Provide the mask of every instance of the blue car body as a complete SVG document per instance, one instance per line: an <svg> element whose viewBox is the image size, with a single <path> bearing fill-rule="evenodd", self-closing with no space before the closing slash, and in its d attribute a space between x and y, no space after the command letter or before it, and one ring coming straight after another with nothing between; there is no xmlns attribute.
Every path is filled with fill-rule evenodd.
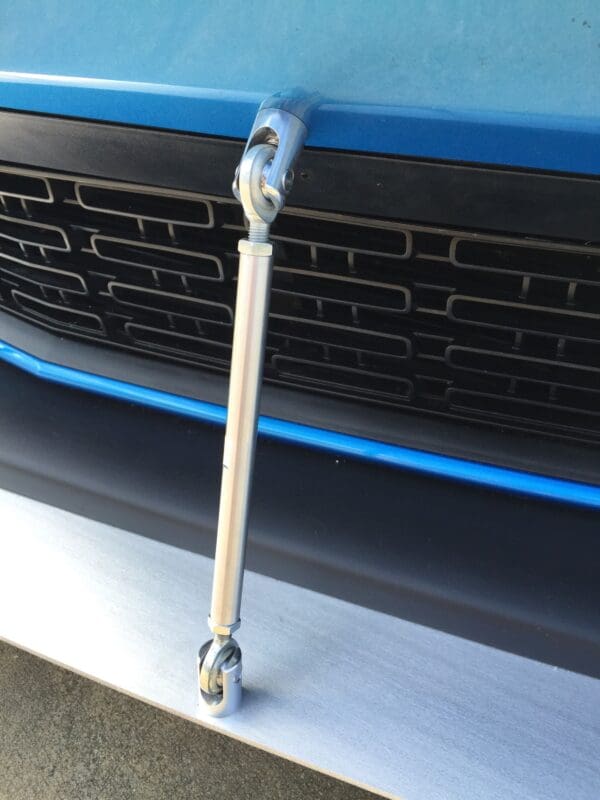
<svg viewBox="0 0 600 800"><path fill-rule="evenodd" d="M312 122L309 146L584 173L600 174L600 83L589 78L600 73L600 12L595 2L547 3L542 0L514 0L493 6L469 0L449 3L445 0L398 2L391 0L283 4L274 0L259 3L178 1L174 3L83 4L70 0L40 4L26 1L2 9L0 99L5 108L140 125L245 139L260 101L274 92L299 86L320 92L325 101Z"/></svg>

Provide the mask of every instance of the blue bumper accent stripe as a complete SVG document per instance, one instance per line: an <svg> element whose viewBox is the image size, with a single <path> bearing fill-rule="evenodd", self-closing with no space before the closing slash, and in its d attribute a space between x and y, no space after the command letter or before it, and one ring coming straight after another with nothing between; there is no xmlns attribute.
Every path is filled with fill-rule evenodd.
<svg viewBox="0 0 600 800"><path fill-rule="evenodd" d="M561 171L595 175L600 174L600 121L596 115L588 117L507 112L341 103L324 103L314 113L307 145L316 147L434 159ZM236 138L245 140L265 93L236 92L159 84L8 72L0 71L0 108L17 110Z"/></svg>
<svg viewBox="0 0 600 800"><path fill-rule="evenodd" d="M510 491L545 499L560 501L593 508L600 508L600 487L538 475L421 451L263 416L258 424L260 434L282 441L375 462L380 464L414 470L439 477L459 480L491 488ZM226 420L226 409L218 405L124 382L62 366L37 358L0 340L0 359L45 380L111 397L206 422L224 425Z"/></svg>

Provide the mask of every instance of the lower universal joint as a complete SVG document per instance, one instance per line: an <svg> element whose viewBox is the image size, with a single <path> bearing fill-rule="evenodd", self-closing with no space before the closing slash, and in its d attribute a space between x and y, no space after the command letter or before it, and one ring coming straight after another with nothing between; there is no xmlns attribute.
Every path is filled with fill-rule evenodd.
<svg viewBox="0 0 600 800"><path fill-rule="evenodd" d="M239 267L221 489L209 627L215 636L200 648L198 662L201 710L212 716L225 716L235 711L242 702L242 653L232 634L239 627L249 505L251 491L273 263L273 249L269 239L270 226L283 206L293 183L293 168L307 136L306 113L314 104L314 97L299 100L284 96L279 96L260 107L233 183L234 194L241 203L248 222L248 237L239 241Z"/></svg>
<svg viewBox="0 0 600 800"><path fill-rule="evenodd" d="M242 683L241 685L242 669L241 651L234 638L217 636L205 643L199 651L198 662L201 700L205 711L212 716L225 716L236 710L241 703Z"/></svg>

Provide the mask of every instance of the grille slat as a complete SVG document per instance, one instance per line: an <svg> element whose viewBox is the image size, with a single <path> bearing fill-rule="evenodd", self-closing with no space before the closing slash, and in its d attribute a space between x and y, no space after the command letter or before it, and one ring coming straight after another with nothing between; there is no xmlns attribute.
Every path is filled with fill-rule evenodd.
<svg viewBox="0 0 600 800"><path fill-rule="evenodd" d="M54 225L41 223L15 217L0 215L0 239L6 239L10 242L20 243L24 245L38 246L53 250L69 251L70 247L66 232L61 228Z"/></svg>
<svg viewBox="0 0 600 800"><path fill-rule="evenodd" d="M218 281L223 281L225 277L222 260L214 255L184 250L180 248L97 235L93 235L91 239L91 251L101 259L117 263L146 269L169 272L190 277Z"/></svg>
<svg viewBox="0 0 600 800"><path fill-rule="evenodd" d="M9 276L19 283L24 281L35 285L50 288L55 288L84 295L88 294L86 284L82 276L74 272L58 268L46 263L39 263L32 260L26 260L0 252L0 272L5 276Z"/></svg>
<svg viewBox="0 0 600 800"><path fill-rule="evenodd" d="M366 218L288 208L274 224L275 263L264 379L301 389L411 411L600 443L600 247L590 244L561 242ZM6 167L0 169L0 307L60 334L82 337L164 359L225 371L229 368L237 266L237 241L244 227L241 211L234 200Z"/></svg>
<svg viewBox="0 0 600 800"><path fill-rule="evenodd" d="M52 303L14 289L11 293L12 300L18 308L33 318L39 318L47 322L63 325L67 328L102 334L104 334L104 323L99 315L68 307L62 297L63 303Z"/></svg>
<svg viewBox="0 0 600 800"><path fill-rule="evenodd" d="M183 225L204 228L214 228L214 215L212 203L206 200L196 200L157 195L151 192L121 190L86 184L75 183L75 196L79 205L87 210L105 213L114 216L121 216L152 221L163 222L174 225Z"/></svg>

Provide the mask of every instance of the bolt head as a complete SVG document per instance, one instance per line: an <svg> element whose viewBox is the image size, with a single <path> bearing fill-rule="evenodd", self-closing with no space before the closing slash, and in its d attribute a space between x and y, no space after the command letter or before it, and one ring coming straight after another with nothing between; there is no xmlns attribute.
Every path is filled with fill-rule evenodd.
<svg viewBox="0 0 600 800"><path fill-rule="evenodd" d="M288 169L283 178L283 189L286 194L290 192L293 185L294 177L294 173L292 169Z"/></svg>

